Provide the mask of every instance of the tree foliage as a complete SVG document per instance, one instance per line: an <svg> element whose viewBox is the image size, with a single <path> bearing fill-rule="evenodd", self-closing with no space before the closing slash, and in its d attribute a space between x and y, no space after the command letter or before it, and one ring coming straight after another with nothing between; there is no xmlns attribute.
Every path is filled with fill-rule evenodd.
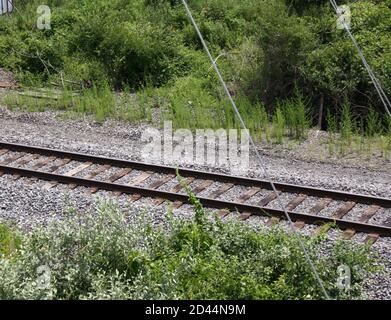
<svg viewBox="0 0 391 320"><path fill-rule="evenodd" d="M99 84L109 83L112 87L119 88L125 85L136 90L144 86L161 87L190 75L207 80L209 93L218 97L222 92L217 87L216 77L211 74L206 56L202 54L202 46L180 2L175 0L123 0L47 1L52 11L52 29L43 31L35 29L36 7L40 4L39 0L27 2L14 2L18 9L13 15L0 17L0 65L18 73L20 78L26 82L33 80L49 82L60 73L73 80L90 80ZM339 110L345 101L349 100L355 110L355 106L365 106L359 110L369 110L371 105L379 112L383 112L381 103L355 49L344 31L336 28L337 17L327 0L246 0L242 1L226 0L197 0L189 3L214 56L219 58L218 62L233 91L244 95L255 104L263 102L271 112L279 100L291 97L297 89L308 97L316 110L320 95L324 95L326 104L334 112ZM391 4L389 0L339 1L350 6L352 14L352 31L387 93L391 94Z"/></svg>

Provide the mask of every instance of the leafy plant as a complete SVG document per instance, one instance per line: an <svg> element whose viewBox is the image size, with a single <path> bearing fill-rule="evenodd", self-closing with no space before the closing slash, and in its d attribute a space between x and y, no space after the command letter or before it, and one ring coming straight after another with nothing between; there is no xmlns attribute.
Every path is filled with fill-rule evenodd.
<svg viewBox="0 0 391 320"><path fill-rule="evenodd" d="M174 219L171 210L160 226L154 225L148 212L138 212L130 221L125 214L120 212L114 202L102 202L96 211L85 214L70 210L63 220L23 235L21 244L11 259L7 256L0 257L0 299L320 299L324 298L313 277L295 237L277 228L270 231L257 231L250 225L232 220L223 223L217 216L213 217L203 208L190 189L186 188L195 209L195 219ZM324 237L303 239L331 297L340 299L360 297L362 281L371 269L373 258L366 247L343 242L337 244L321 256L317 254L324 244ZM337 288L338 266L342 264L347 265L352 269L352 287L346 291ZM45 287L39 286L40 268L50 271L50 278Z"/></svg>

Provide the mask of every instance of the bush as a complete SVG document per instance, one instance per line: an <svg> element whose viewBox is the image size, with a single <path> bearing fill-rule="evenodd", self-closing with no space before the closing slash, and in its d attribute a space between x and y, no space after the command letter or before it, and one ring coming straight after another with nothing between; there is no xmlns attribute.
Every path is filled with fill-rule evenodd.
<svg viewBox="0 0 391 320"><path fill-rule="evenodd" d="M3 256L0 259L0 299L241 299L320 299L324 298L294 237L278 229L267 232L259 232L244 223L231 221L222 223L218 218L209 219L201 205L191 196L195 209L195 220L175 220L169 212L162 226L154 227L147 213L138 213L131 221L111 202L102 203L97 211L84 215L69 212L63 221L52 224L45 229L39 228L24 236L22 245L13 260ZM361 282L367 274L371 260L367 247L357 247L345 242L337 243L326 256L319 256L319 250L324 244L324 238L304 238L305 242L330 295L334 298L359 298L361 293ZM345 292L337 288L338 266L342 264L348 265L352 271L352 287Z"/></svg>

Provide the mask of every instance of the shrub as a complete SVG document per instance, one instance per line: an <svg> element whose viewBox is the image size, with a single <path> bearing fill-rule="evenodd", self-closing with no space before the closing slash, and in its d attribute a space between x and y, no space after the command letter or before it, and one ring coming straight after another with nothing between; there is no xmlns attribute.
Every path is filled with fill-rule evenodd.
<svg viewBox="0 0 391 320"><path fill-rule="evenodd" d="M163 225L154 228L146 213L138 214L130 221L121 213L113 202L102 203L97 210L86 215L68 213L64 221L54 223L45 229L39 228L24 237L16 259L0 258L0 298L5 299L213 299L313 299L324 298L294 237L278 229L267 232L256 230L244 223L231 221L223 223L217 218L211 219L194 197L190 195L196 211L195 220L175 220L169 212ZM305 243L331 296L335 298L360 298L360 285L369 268L372 257L365 246L357 247L345 242L338 243L326 256L319 256L318 252L323 245L324 238L304 238ZM352 271L352 287L346 291L339 290L336 284L338 275L337 269L340 264L348 265ZM39 266L50 275L45 283L40 280Z"/></svg>

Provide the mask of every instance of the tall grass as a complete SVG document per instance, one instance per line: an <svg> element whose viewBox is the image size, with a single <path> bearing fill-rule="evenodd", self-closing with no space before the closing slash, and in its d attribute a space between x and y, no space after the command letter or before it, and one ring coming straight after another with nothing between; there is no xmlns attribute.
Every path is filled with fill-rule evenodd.
<svg viewBox="0 0 391 320"><path fill-rule="evenodd" d="M151 110L145 105L139 103L130 95L129 91L126 90L120 94L113 92L107 85L99 87L95 86L79 93L74 93L71 89L67 88L60 90L50 88L43 91L36 88L26 91L29 95L21 95L17 92L8 94L1 100L5 105L11 109L19 108L19 109L30 112L43 111L49 109L63 111L66 113L64 116L73 114L78 115L92 115L97 122L102 122L109 118L131 121L151 121ZM44 94L44 97L35 97L36 94Z"/></svg>
<svg viewBox="0 0 391 320"><path fill-rule="evenodd" d="M281 107L277 107L275 113L273 117L273 120L272 127L273 125L272 134L273 137L279 145L283 143L283 138L285 134L285 123L286 125L284 114Z"/></svg>
<svg viewBox="0 0 391 320"><path fill-rule="evenodd" d="M289 99L283 103L282 108L287 127L289 130L289 134L293 137L298 140L302 140L306 138L307 134L310 124L307 113L307 106L302 95L297 92L295 98Z"/></svg>
<svg viewBox="0 0 391 320"><path fill-rule="evenodd" d="M353 123L351 110L350 106L346 101L342 106L342 111L340 124L341 134L341 138L346 142L348 146L350 146L352 142L353 128Z"/></svg>
<svg viewBox="0 0 391 320"><path fill-rule="evenodd" d="M341 111L339 115L334 115L328 109L326 118L328 133L328 144L329 154L332 155L337 151L339 156L345 156L347 152L355 152L366 155L368 159L376 152L382 154L384 160L388 160L390 152L390 127L388 118L382 119L380 115L373 108L369 108L367 115L363 117L354 118L353 113L349 104L345 102L342 106Z"/></svg>

